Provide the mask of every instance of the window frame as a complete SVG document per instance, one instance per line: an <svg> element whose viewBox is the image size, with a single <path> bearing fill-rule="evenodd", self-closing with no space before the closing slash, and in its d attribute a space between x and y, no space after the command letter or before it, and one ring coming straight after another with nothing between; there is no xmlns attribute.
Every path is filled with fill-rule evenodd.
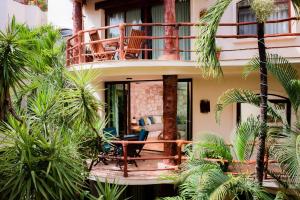
<svg viewBox="0 0 300 200"><path fill-rule="evenodd" d="M286 115L286 119L288 124L291 125L292 113L291 103L289 98L284 96L279 95L271 93L268 93L268 95L280 98L281 99L271 99L273 98L268 99L269 102L274 103L285 103L287 106ZM241 107L241 103L236 103L236 123L237 125L241 123L241 111L242 113ZM259 94L255 94L258 96L259 96Z"/></svg>
<svg viewBox="0 0 300 200"><path fill-rule="evenodd" d="M244 0L241 0L236 3L236 22L239 23L240 23L239 16L240 7L241 8L245 9L249 8L250 10L250 5L246 6L239 7L239 3L243 1ZM275 4L279 4L288 3L288 18L291 18L291 0L274 0L276 1ZM288 32L286 33L290 33L292 32L291 21L288 21ZM241 35L239 29L240 26L244 26L242 25L237 25L236 27L236 31L237 35ZM277 35L275 34L269 34L272 35Z"/></svg>

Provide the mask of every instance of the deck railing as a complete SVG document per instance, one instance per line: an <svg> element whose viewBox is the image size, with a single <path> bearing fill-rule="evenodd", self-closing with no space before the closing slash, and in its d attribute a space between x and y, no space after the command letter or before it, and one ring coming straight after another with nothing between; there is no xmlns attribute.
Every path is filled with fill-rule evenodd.
<svg viewBox="0 0 300 200"><path fill-rule="evenodd" d="M122 166L120 169L123 173L123 177L128 177L130 172L143 171L156 171L175 170L179 169L182 162L187 160L189 158L184 153L184 149L185 145L195 144L195 142L183 140L164 140L142 141L131 141L115 140L110 142L117 146L122 146L122 155L109 156L109 155L103 157L107 158L122 162ZM169 144L176 145L176 155L164 155L164 154L156 156L150 156L142 155L138 157L134 157L128 156L128 145L136 145L138 144ZM139 169L140 168L132 169L128 169L128 163L131 161L137 161L142 159L143 161L150 160L167 160L174 161L174 166L165 168ZM254 176L256 160L247 160L243 161L237 160L232 160L231 162L235 167L240 166L240 169L233 169L233 171L226 172L226 174L237 175L242 174L246 174ZM266 155L264 162L266 167L264 176L266 180L268 177L267 170L270 164L278 164L277 160L270 160ZM229 161L225 159L206 158L204 160L216 163L228 163ZM229 147L233 145L228 144Z"/></svg>
<svg viewBox="0 0 300 200"><path fill-rule="evenodd" d="M206 26L204 24L184 22L182 23L150 23L134 24L124 23L117 25L101 27L99 28L80 31L72 37L68 39L67 43L66 54L67 66L96 61L102 61L106 59L97 58L99 55L114 54L112 59L125 60L126 58L126 51L133 50L140 51L140 55L138 55L138 59L158 59L160 55L162 55L165 50L175 55L174 58L178 60L191 60L191 53L196 52L192 44L195 41L197 32L195 29L198 26ZM218 34L215 38L224 39L257 38L256 34L239 35L237 34ZM142 46L131 49L126 49L126 44L134 38L139 39L143 39L143 43ZM238 28L239 26L256 24L256 22L242 22L238 23L221 23L219 27L234 27ZM300 33L288 32L290 33L270 34L265 34L266 38L274 37L295 36L300 36ZM265 23L276 23L289 22L297 20L299 19L295 17L277 20L271 20ZM106 49L105 52L94 52L90 46L94 44L101 44ZM130 31L133 29L143 30L145 36L131 36ZM100 40L90 41L89 33L96 31L99 35ZM164 27L173 27L173 36L164 36ZM172 49L165 49L164 44L163 46L165 40L172 40L174 45L173 45ZM251 50L257 48L231 49L224 49L221 51L232 51ZM278 46L266 47L269 48L279 48L300 47L300 45L294 45L292 46ZM110 31L113 31L116 37L108 37ZM109 49L105 47L113 47Z"/></svg>

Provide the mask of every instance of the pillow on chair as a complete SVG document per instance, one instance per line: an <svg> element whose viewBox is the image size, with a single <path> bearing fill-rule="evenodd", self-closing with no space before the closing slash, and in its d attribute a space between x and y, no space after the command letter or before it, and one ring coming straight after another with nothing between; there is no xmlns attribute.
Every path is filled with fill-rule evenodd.
<svg viewBox="0 0 300 200"><path fill-rule="evenodd" d="M139 126L145 126L145 122L143 118L139 119Z"/></svg>
<svg viewBox="0 0 300 200"><path fill-rule="evenodd" d="M153 117L155 124L161 124L162 122L162 116L153 116Z"/></svg>
<svg viewBox="0 0 300 200"><path fill-rule="evenodd" d="M153 116L149 116L148 118L150 119L151 123L151 124L155 124L155 122Z"/></svg>

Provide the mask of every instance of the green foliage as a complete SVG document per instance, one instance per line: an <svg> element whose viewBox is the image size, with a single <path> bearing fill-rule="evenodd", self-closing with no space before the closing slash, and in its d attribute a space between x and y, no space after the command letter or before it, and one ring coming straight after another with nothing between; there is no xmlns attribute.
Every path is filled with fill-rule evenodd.
<svg viewBox="0 0 300 200"><path fill-rule="evenodd" d="M235 131L233 143L233 145L237 158L242 161L247 160L249 160L253 153L255 144L255 141L258 135L260 130L261 124L258 119L252 118L254 117L250 117L244 122L240 123L237 127Z"/></svg>
<svg viewBox="0 0 300 200"><path fill-rule="evenodd" d="M255 14L258 22L262 23L266 22L270 15L274 12L275 8L275 1L273 0L252 0L251 5L251 7Z"/></svg>
<svg viewBox="0 0 300 200"><path fill-rule="evenodd" d="M121 200L122 194L123 194L126 188L126 186L123 186L119 185L115 182L114 181L111 185L106 179L106 182L104 183L97 181L96 185L96 189L98 193L99 197L98 198L94 197L90 198L93 200ZM126 200L130 198L125 198L127 199L122 199L122 200Z"/></svg>
<svg viewBox="0 0 300 200"><path fill-rule="evenodd" d="M233 0L218 0L213 6L208 9L207 13L204 17L199 20L201 25L197 28L199 29L196 44L196 48L198 60L198 65L202 67L203 75L206 77L211 77L215 78L223 75L221 67L216 55L216 35L220 20L224 12L229 5Z"/></svg>
<svg viewBox="0 0 300 200"><path fill-rule="evenodd" d="M1 122L0 129L0 199L28 199L32 200L45 199L79 199L80 194L84 194L84 181L87 177L87 168L85 162L86 156L95 155L95 150L99 145L99 141L102 137L101 130L106 122L97 113L103 106L95 96L95 92L92 88L92 76L89 70L79 73L67 72L64 65L64 47L58 31L49 26L33 29L17 24L13 21L6 34L1 33L0 51L6 53L5 49L14 51L7 54L7 58L1 57L1 66L6 63L13 64L11 68L7 65L9 71L5 72L5 77L8 81L6 90L14 89L15 93L12 97L12 107L16 112L14 116L8 117L6 122ZM3 41L8 41L8 48ZM0 79L1 84L5 82Z"/></svg>
<svg viewBox="0 0 300 200"><path fill-rule="evenodd" d="M0 127L0 134L3 139L0 146L1 157L0 158L0 171L1 175L0 186L1 184L0 195L1 199L72 199L76 197L76 193L80 191L84 180L84 167L80 155L77 150L78 144L72 142L69 138L68 133L63 130L51 133L47 136L42 135L38 129L29 129L26 124L22 124L11 117L10 116L8 123L3 123Z"/></svg>
<svg viewBox="0 0 300 200"><path fill-rule="evenodd" d="M199 142L195 143L193 148L194 154L200 158L201 159L207 158L220 159L226 160L228 162L219 162L220 166L222 170L227 171L228 164L232 162L232 157L229 146L224 142L223 138L220 137L212 134L207 134L203 135Z"/></svg>
<svg viewBox="0 0 300 200"><path fill-rule="evenodd" d="M278 81L285 90L288 95L294 110L297 113L300 103L299 98L300 100L300 93L295 91L300 88L299 86L297 89L297 83L295 86L296 81L292 82L294 80L300 79L299 78L298 73L297 71L286 58L280 56L276 54L267 54L267 60L266 65L268 70ZM260 65L259 57L254 57L256 58L251 59L247 67L245 67L244 72L244 76L247 77L251 72L260 70L259 69Z"/></svg>
<svg viewBox="0 0 300 200"><path fill-rule="evenodd" d="M218 122L220 122L220 118L221 114L225 108L227 106L236 103L246 103L259 107L260 103L259 96L252 91L251 90L241 89L230 89L226 91L225 91L219 98L217 103L215 113L217 123ZM268 104L267 112L268 110L268 115L275 119L281 119L280 113L274 108L270 102Z"/></svg>

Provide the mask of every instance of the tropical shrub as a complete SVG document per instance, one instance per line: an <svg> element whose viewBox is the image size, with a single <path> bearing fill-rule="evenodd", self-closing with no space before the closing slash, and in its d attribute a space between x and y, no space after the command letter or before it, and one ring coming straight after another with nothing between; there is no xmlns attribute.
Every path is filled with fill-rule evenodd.
<svg viewBox="0 0 300 200"><path fill-rule="evenodd" d="M22 25L15 24L14 19L5 33L1 33L0 40L0 52L5 52L7 44L11 45L11 49L16 48L12 53L0 58L0 67L4 66L11 75L6 83L2 76L0 80L0 91L4 85L6 91L14 92L9 94L11 102L8 109L6 109L4 121L0 122L0 199L28 199L32 200L45 199L80 199L87 189L84 182L88 175L87 166L85 160L92 155L96 154L95 150L102 135L100 130L106 122L97 114L102 107L101 103L94 95L95 91L92 86L92 82L95 77L89 70L79 73L68 72L64 66L64 45L58 31L49 26L34 29L30 29ZM18 58L22 49L22 59ZM95 146L90 146L92 141Z"/></svg>

